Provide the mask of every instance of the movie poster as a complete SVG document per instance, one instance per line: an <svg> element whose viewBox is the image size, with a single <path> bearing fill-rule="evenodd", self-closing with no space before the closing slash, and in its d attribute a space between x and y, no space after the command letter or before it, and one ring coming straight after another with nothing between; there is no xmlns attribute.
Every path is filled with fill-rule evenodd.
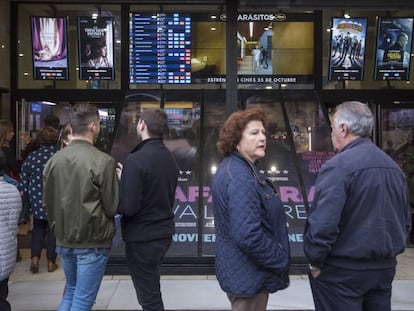
<svg viewBox="0 0 414 311"><path fill-rule="evenodd" d="M67 40L67 22L65 17L40 17L32 16L31 19L32 41L33 65L33 76L35 80L67 80L68 78Z"/></svg>
<svg viewBox="0 0 414 311"><path fill-rule="evenodd" d="M331 36L331 40L329 74L329 80L363 80L365 53L366 36L367 28L367 18L333 18L332 23Z"/></svg>
<svg viewBox="0 0 414 311"><path fill-rule="evenodd" d="M80 72L80 80L98 80L103 79L110 80L114 80L114 67L113 44L113 18L109 17L100 17L96 18L86 17L78 17L78 39Z"/></svg>
<svg viewBox="0 0 414 311"><path fill-rule="evenodd" d="M374 78L376 80L409 80L410 58L412 43L413 18L386 18L378 17L377 38L377 43Z"/></svg>

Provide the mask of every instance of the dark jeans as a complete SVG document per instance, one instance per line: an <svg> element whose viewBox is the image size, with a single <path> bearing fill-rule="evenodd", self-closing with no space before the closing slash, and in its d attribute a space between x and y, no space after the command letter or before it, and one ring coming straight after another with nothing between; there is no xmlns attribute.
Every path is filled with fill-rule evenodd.
<svg viewBox="0 0 414 311"><path fill-rule="evenodd" d="M32 233L31 240L31 255L32 257L36 256L40 258L43 244L44 237L46 234L46 252L47 258L53 262L55 262L57 255L55 250L56 246L56 239L52 231L49 227L47 220L41 220L35 218L34 220Z"/></svg>
<svg viewBox="0 0 414 311"><path fill-rule="evenodd" d="M166 239L145 242L133 242L126 243L125 251L127 262L131 275L139 303L142 307L143 311L163 311L164 309L160 288L160 266L165 255L171 244L171 238Z"/></svg>
<svg viewBox="0 0 414 311"><path fill-rule="evenodd" d="M10 311L11 309L11 307L8 301L7 302L8 292L8 284L9 278L3 279L5 280L0 281L0 311Z"/></svg>
<svg viewBox="0 0 414 311"><path fill-rule="evenodd" d="M316 279L309 275L310 282L316 311L363 311L391 311L391 295L392 283L395 273L395 267L393 268L378 270L351 270L330 266L326 266L322 269L322 273Z"/></svg>

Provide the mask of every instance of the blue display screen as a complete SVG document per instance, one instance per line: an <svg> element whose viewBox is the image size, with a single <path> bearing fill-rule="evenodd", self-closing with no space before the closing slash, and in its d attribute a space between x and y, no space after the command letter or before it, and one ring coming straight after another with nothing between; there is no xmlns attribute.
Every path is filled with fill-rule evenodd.
<svg viewBox="0 0 414 311"><path fill-rule="evenodd" d="M145 15L132 13L130 17L130 47L129 51L130 67L130 84L150 83L155 84L186 84L191 83L191 18L188 16L183 16L177 13L169 14L163 14Z"/></svg>
<svg viewBox="0 0 414 311"><path fill-rule="evenodd" d="M36 103L32 103L31 106L31 111L34 112L40 113L42 109L41 108L41 104Z"/></svg>

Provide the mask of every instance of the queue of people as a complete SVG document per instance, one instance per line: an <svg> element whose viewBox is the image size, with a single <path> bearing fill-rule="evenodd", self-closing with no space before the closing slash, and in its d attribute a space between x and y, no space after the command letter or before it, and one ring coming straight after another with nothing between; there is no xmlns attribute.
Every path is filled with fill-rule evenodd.
<svg viewBox="0 0 414 311"><path fill-rule="evenodd" d="M39 241L47 234L53 234L53 243L47 243L47 259L55 264L56 254L60 255L66 280L66 287L58 310L92 310L105 270L115 231L114 216L120 213L122 234L127 262L139 303L144 311L164 311L160 285L160 265L171 244L174 227L173 207L178 177L178 165L162 140L167 124L167 114L160 108L149 108L141 112L135 129L141 141L130 153L123 164L118 163L109 155L93 146L100 132L100 121L97 107L90 104L78 104L72 107L69 126L62 128L60 136L54 128L44 128L39 134L39 149L29 154L22 167L21 191L28 194L34 220L31 271L35 272L40 258ZM345 102L336 108L331 124L331 140L337 154L322 166L315 185L315 197L309 212L304 234L304 251L309 263L309 278L316 310L391 310L391 289L397 263L396 258L405 248L410 219L406 177L398 165L371 141L374 119L369 107L359 102ZM266 311L269 294L287 288L289 283L290 252L285 211L275 186L258 167L258 162L266 155L266 112L260 108L251 108L231 114L221 129L217 145L224 157L214 176L212 190L216 235L216 276L221 287L228 297L232 310ZM8 273L0 275L0 304L7 304L7 279L15 263L10 263ZM16 188L8 185L7 189L15 199L13 208L0 206L20 214L21 201ZM0 153L0 175L6 173L7 159L5 153ZM16 230L17 222L13 220L9 225L11 231ZM57 135L64 148L56 148ZM15 248L16 238L8 242ZM5 137L13 137L8 128ZM0 176L0 188L6 186Z"/></svg>

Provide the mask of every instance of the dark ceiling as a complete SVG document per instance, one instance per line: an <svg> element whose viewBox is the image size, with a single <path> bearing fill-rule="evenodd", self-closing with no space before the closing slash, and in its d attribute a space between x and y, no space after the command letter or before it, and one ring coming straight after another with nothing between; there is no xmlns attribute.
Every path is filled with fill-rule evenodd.
<svg viewBox="0 0 414 311"><path fill-rule="evenodd" d="M414 9L414 0L396 0L392 1L386 0L353 0L343 1L321 0L233 0L152 0L98 0L68 0L42 0L41 3L58 4L81 4L100 5L122 3L136 4L175 5L175 6L192 4L193 5L216 5L225 9L226 4L230 4L234 10L234 6L237 1L238 5L237 11L242 12L248 12L254 10L254 12L268 12L270 9L272 12L281 11L284 13L322 9L329 9L344 10L348 9L361 10L386 10L388 11L402 9ZM250 37L249 26L249 22L237 22L237 28L239 33L249 41L257 41L263 33L265 27L269 25L269 22L264 22L255 21L252 38ZM23 2L26 3L40 3L40 0L9 0L13 3Z"/></svg>
<svg viewBox="0 0 414 311"><path fill-rule="evenodd" d="M347 0L343 1L321 0L238 0L239 6L239 9L246 9L253 8L257 9L266 7L276 9L296 8L313 9L333 8L354 9L360 8L383 9L391 9L414 8L414 0L396 0L392 1L386 0ZM234 4L237 0L154 0L146 0L142 1L132 0L66 0L59 0L10 0L10 2L43 3L51 3L51 2L64 4L67 3L88 3L109 4L124 3L147 4L214 4L225 5L226 3L230 3Z"/></svg>
<svg viewBox="0 0 414 311"><path fill-rule="evenodd" d="M414 8L414 0L396 0L392 1L386 0L347 0L343 1L321 0L248 0L239 0L239 8L258 8L266 6L271 6L279 8L302 8L311 9L334 8L354 9L361 8L394 9L408 7Z"/></svg>

